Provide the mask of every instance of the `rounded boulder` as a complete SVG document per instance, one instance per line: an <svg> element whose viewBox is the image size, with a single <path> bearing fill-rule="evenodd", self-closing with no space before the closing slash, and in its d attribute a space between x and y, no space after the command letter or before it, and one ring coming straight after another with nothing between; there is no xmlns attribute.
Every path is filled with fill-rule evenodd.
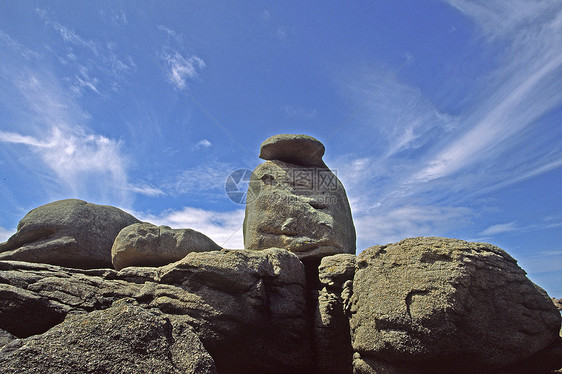
<svg viewBox="0 0 562 374"><path fill-rule="evenodd" d="M4 243L0 244L0 260L11 260L32 262L79 268L103 268L112 267L111 258L111 249L114 239L123 228L140 221L131 215L115 207L88 203L84 201L75 199L67 199L53 202L31 210L18 224L17 232Z"/></svg>
<svg viewBox="0 0 562 374"><path fill-rule="evenodd" d="M561 316L546 293L526 277L525 271L518 266L516 261L503 250L490 244L468 242L452 238L409 238L397 243L365 249L357 258L357 270L354 278L350 323L354 352L354 365L357 372L378 372L383 368L394 367L395 372L451 373L495 372L503 368L516 366L518 362L532 357L559 340Z"/></svg>
<svg viewBox="0 0 562 374"><path fill-rule="evenodd" d="M118 234L111 249L111 256L114 267L118 270L131 266L146 267L156 267L166 265L181 259L191 252L203 252L220 250L222 248L205 235L197 231L190 229L172 229L167 226L158 226L148 223L136 223L125 228Z"/></svg>

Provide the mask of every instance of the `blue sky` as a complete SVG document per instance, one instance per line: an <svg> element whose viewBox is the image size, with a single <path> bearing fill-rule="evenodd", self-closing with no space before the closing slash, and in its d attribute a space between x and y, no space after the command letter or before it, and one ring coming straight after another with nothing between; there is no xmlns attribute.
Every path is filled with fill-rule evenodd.
<svg viewBox="0 0 562 374"><path fill-rule="evenodd" d="M280 133L305 133L319 138L326 146L325 162L336 171L348 191L358 236L358 250L408 237L436 235L494 243L510 252L537 282L553 296L562 297L562 3L558 0L481 0L375 1L344 2L131 2L1 2L0 11L0 242L10 236L26 211L51 201L69 197L118 206L149 222L198 229L225 247L242 248L243 207L230 201L224 191L224 182L231 171L242 168L253 169L259 162L259 144L269 136Z"/></svg>

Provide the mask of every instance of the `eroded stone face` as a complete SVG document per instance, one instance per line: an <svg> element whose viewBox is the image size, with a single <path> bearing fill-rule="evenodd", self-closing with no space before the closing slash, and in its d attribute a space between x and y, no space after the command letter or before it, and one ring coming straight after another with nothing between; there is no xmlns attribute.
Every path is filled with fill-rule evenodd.
<svg viewBox="0 0 562 374"><path fill-rule="evenodd" d="M301 258L318 257L340 253L355 253L355 230L347 197L343 186L335 174L326 167L305 167L278 160L271 160L259 165L253 172L250 183L244 223L244 240L246 249L260 250L272 247L284 248L296 254Z"/></svg>

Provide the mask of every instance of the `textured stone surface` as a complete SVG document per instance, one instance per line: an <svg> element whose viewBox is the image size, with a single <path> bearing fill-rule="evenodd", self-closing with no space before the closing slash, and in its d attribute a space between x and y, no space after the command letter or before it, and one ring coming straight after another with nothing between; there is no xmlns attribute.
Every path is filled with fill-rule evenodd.
<svg viewBox="0 0 562 374"><path fill-rule="evenodd" d="M557 299L553 297L551 298L554 304L559 311L562 311L562 299Z"/></svg>
<svg viewBox="0 0 562 374"><path fill-rule="evenodd" d="M137 223L126 227L118 234L111 249L112 262L116 270L120 270L129 266L162 266L177 261L181 259L191 252L217 251L221 249L216 243L206 236L199 232L189 229L172 229L167 226L157 226L147 223Z"/></svg>
<svg viewBox="0 0 562 374"><path fill-rule="evenodd" d="M51 264L70 267L85 268L91 268L112 267L111 258L111 248L114 240L121 229L131 224L139 222L135 217L115 207L92 204L80 200L71 199L58 201L44 205L32 210L19 222L17 231L7 242L0 244L0 260L15 260Z"/></svg>
<svg viewBox="0 0 562 374"><path fill-rule="evenodd" d="M159 312L175 329L190 325L214 360L220 374L237 373L308 373L313 365L310 344L310 329L307 323L306 311L304 267L295 255L281 249L269 249L262 251L235 251L191 252L180 261L159 268L139 267L128 267L120 271L110 269L88 270L12 261L0 261L0 287L9 288L10 296L0 300L0 328L21 338L48 331L70 313L80 313L106 309L122 298L133 298L140 306ZM30 312L26 317L14 318L14 310L26 310ZM29 308L31 302L41 305L41 309ZM35 327L31 330L26 326L31 320ZM21 294L26 297L11 297Z"/></svg>
<svg viewBox="0 0 562 374"><path fill-rule="evenodd" d="M318 258L339 253L355 253L355 230L348 201L343 185L329 169L315 168L305 169L282 161L275 160L262 163L254 170L250 182L244 222L244 248L257 250L273 247L284 248L295 253L301 258L314 257Z"/></svg>
<svg viewBox="0 0 562 374"><path fill-rule="evenodd" d="M17 339L14 335L11 334L4 330L0 329L0 348L1 348L5 345L14 340Z"/></svg>
<svg viewBox="0 0 562 374"><path fill-rule="evenodd" d="M509 367L559 343L560 315L545 292L529 280L525 273L507 253L493 245L441 238L412 238L391 245L370 247L357 257L357 271L354 278L351 312L352 345L355 351L353 369L358 373L475 372Z"/></svg>
<svg viewBox="0 0 562 374"><path fill-rule="evenodd" d="M350 287L355 271L355 255L347 254L339 254L322 258L319 268L319 274L320 288L317 293L317 301L314 319L314 348L317 364L317 372L322 374L326 373L341 374L352 372L352 350L349 323L346 309L349 295L351 291Z"/></svg>
<svg viewBox="0 0 562 374"><path fill-rule="evenodd" d="M278 160L294 164L301 166L326 167L322 160L325 150L324 145L319 141L311 136L294 134L280 134L268 138L261 144L259 157L266 160Z"/></svg>
<svg viewBox="0 0 562 374"><path fill-rule="evenodd" d="M161 315L153 313L122 299L108 309L68 316L65 321L43 334L13 341L0 350L0 365L3 373L109 373L172 373L213 374L217 373L212 359L193 330L188 326L173 328L169 321Z"/></svg>

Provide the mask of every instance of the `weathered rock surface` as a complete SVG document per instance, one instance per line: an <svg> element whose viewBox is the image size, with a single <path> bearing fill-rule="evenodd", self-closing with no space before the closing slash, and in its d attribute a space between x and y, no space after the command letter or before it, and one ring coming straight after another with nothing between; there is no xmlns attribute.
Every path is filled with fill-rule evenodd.
<svg viewBox="0 0 562 374"><path fill-rule="evenodd" d="M237 251L191 252L180 261L159 268L129 267L119 271L108 269L91 270L66 268L50 265L0 260L0 329L21 338L50 331L70 313L81 313L107 309L117 300L131 298L152 313L158 313L171 324L172 334L188 325L195 331L205 348L213 358L219 373L308 373L313 365L310 344L310 328L307 322L304 267L295 255L281 249L270 249L262 251ZM69 347L60 355L71 354L73 348ZM29 310L27 315L13 312ZM103 319L104 314L98 314L96 319ZM173 344L168 349L175 349Z"/></svg>
<svg viewBox="0 0 562 374"><path fill-rule="evenodd" d="M352 359L353 351L351 345L350 330L347 309L347 304L352 291L350 287L355 272L356 256L349 254L338 254L322 258L318 271L319 275L320 289L316 292L317 298L314 320L314 351L316 358L318 373L326 374L330 373L339 374L352 373Z"/></svg>
<svg viewBox="0 0 562 374"><path fill-rule="evenodd" d="M217 374L213 360L190 326L174 326L160 313L151 312L123 299L107 309L78 314L70 315L60 324L40 335L13 341L0 350L0 365L3 373L132 373L168 373Z"/></svg>
<svg viewBox="0 0 562 374"><path fill-rule="evenodd" d="M112 267L111 258L111 248L114 240L121 229L131 224L139 222L135 217L115 207L98 205L75 199L57 201L44 205L30 211L18 224L17 232L4 243L0 243L0 260L14 260L41 263L80 268L93 268Z"/></svg>
<svg viewBox="0 0 562 374"><path fill-rule="evenodd" d="M525 362L529 365L537 364L536 357L551 357L559 345L560 315L545 292L527 278L526 274L506 252L493 245L441 238L412 238L391 245L370 247L357 257L357 271L354 278L350 322L354 355L354 373L451 373L496 372L509 367L515 370ZM552 370L558 367L556 362L541 362Z"/></svg>
<svg viewBox="0 0 562 374"><path fill-rule="evenodd" d="M554 304L559 311L562 311L562 297L561 299L557 299L553 297L551 298Z"/></svg>
<svg viewBox="0 0 562 374"><path fill-rule="evenodd" d="M308 166L326 168L322 158L325 151L324 145L316 139L308 135L288 134L273 135L267 139L261 144L259 157L266 160L278 160L301 166Z"/></svg>
<svg viewBox="0 0 562 374"><path fill-rule="evenodd" d="M295 253L301 258L314 257L318 258L339 253L355 253L355 230L348 201L343 185L329 169L319 168L304 168L278 160L272 160L259 165L253 172L249 186L244 223L244 244L247 249L259 250L271 247L284 248Z"/></svg>
<svg viewBox="0 0 562 374"><path fill-rule="evenodd" d="M3 346L16 339L17 338L13 335L4 330L0 329L0 348L4 347Z"/></svg>
<svg viewBox="0 0 562 374"><path fill-rule="evenodd" d="M202 233L189 229L172 229L167 226L156 226L149 223L136 223L122 229L115 239L111 251L112 262L116 270L120 270L129 266L151 266L155 267L165 265L177 261L181 259L191 252L216 251L222 249L216 243Z"/></svg>

